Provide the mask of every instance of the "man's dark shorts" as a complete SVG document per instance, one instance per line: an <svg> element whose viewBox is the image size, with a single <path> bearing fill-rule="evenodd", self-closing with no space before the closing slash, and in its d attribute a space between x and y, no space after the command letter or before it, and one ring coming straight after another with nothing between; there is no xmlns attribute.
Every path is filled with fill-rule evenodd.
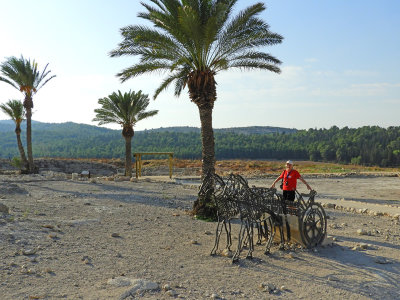
<svg viewBox="0 0 400 300"><path fill-rule="evenodd" d="M285 200L294 201L295 199L295 191L289 191L283 190L283 199Z"/></svg>

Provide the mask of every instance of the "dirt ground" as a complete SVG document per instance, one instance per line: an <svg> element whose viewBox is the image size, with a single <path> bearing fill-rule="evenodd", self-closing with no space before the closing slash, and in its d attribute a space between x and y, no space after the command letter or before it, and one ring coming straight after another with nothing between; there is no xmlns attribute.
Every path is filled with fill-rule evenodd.
<svg viewBox="0 0 400 300"><path fill-rule="evenodd" d="M0 215L0 299L258 299L400 299L400 224L396 213L399 208L400 190L398 177L306 178L311 186L318 191L317 201L356 208L353 212L325 207L328 217L328 232L333 242L329 245L312 249L293 248L281 251L274 245L271 254L266 256L262 245L256 247L252 260L246 259L243 254L238 264L232 264L231 259L222 255L210 256L214 241L216 223L197 220L188 213L197 195L196 183L180 184L185 181L145 179L135 181L75 180L59 178L52 175L0 175L0 202L9 208L9 214ZM358 209L366 209L374 205L392 213L378 214L358 213ZM250 184L269 186L273 178L251 179ZM234 250L239 227L237 222L233 226ZM220 248L224 248L225 239L221 239Z"/></svg>

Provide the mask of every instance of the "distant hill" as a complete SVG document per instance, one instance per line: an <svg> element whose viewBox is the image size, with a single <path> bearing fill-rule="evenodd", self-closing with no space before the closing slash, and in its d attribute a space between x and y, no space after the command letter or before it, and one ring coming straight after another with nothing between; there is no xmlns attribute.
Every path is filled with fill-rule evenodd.
<svg viewBox="0 0 400 300"><path fill-rule="evenodd" d="M121 135L121 130L116 130L90 125L70 122L62 123L47 123L32 121L32 128L33 150L35 156L44 157L124 157L124 141ZM173 151L176 157L189 158L199 158L201 154L200 128L195 127L183 126L181 127L169 127L146 130L136 131L133 141L133 147L134 151L160 152ZM225 145L234 144L232 135L259 135L296 132L295 129L265 126L253 126L251 127L242 127L215 129L215 136ZM14 130L15 126L12 120L0 120L0 158L9 158L18 155ZM228 149L224 153L230 157L234 157L236 153ZM25 144L25 124L22 123L22 139Z"/></svg>
<svg viewBox="0 0 400 300"><path fill-rule="evenodd" d="M120 130L110 129L92 125L73 123L75 122L53 123L46 123L32 120L32 129L40 131L58 131L62 130L68 132L83 131L89 135L102 133L101 134L113 132L120 132ZM224 133L247 134L247 135L256 134L285 133L293 133L297 131L297 129L292 129L279 127L263 126L250 126L248 127L218 128L214 129L215 132ZM164 127L139 131L135 131L136 133L143 132L163 132L186 133L200 133L200 128L197 127L181 126L179 127ZM11 120L0 120L0 132L13 132L15 128L14 122ZM25 126L23 122L22 128L23 130Z"/></svg>
<svg viewBox="0 0 400 300"><path fill-rule="evenodd" d="M222 133L226 133L230 132L231 133L251 135L254 134L259 134L282 133L293 133L297 131L297 129L292 129L279 127L263 126L250 126L248 127L243 127L221 128L214 128L214 132ZM171 127L152 129L146 131L159 132L176 132L181 133L196 132L200 132L200 128L195 127L191 127L185 126L187 127Z"/></svg>

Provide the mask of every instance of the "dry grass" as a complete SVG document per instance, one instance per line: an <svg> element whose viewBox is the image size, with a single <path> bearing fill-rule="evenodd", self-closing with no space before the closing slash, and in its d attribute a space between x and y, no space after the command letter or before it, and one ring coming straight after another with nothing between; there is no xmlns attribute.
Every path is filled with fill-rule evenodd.
<svg viewBox="0 0 400 300"><path fill-rule="evenodd" d="M285 161L235 160L222 160L216 162L216 173L224 176L231 173L238 173L249 176L254 176L278 174L284 169ZM399 172L399 168L383 168L375 166L370 167L355 165L348 165L332 163L305 161L295 161L295 167L301 174L314 173L348 173L371 172ZM194 175L199 175L201 168L201 160L196 160L180 159L174 158L173 163L175 169L180 169L193 170ZM151 160L143 160L142 163L146 169L157 168L168 168L168 159L153 159ZM124 166L124 160L120 159L77 159L80 160L111 164L123 168ZM136 166L133 163L133 168Z"/></svg>

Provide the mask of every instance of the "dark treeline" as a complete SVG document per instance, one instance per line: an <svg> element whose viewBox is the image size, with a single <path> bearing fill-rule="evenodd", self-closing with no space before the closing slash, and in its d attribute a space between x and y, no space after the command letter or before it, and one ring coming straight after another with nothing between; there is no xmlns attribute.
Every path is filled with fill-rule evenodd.
<svg viewBox="0 0 400 300"><path fill-rule="evenodd" d="M241 136L226 134L220 136L216 134L216 145L217 157L222 158L242 158L265 159L301 159L315 161L320 161L357 164L361 165L400 166L400 127L390 127L386 129L376 126L366 126L354 129L346 127L340 129L334 126L329 129L318 129L300 130L295 133L288 134L282 133L263 135L253 135Z"/></svg>
<svg viewBox="0 0 400 300"><path fill-rule="evenodd" d="M216 152L217 159L286 159L322 161L368 165L391 166L400 166L400 127L383 128L375 126L366 126L358 128L351 128L345 127L341 129L335 126L328 129L314 129L262 134L243 134L227 130L216 130L215 134ZM94 158L123 158L125 149L123 140L120 131L73 123L65 123L45 130L37 128L33 130L33 151L35 157ZM154 130L136 132L133 141L133 152L174 152L174 157L181 158L197 159L201 158L201 145L200 134L198 130L185 132L171 131L164 129L162 131ZM10 158L18 155L15 135L13 131L1 132L0 139L0 158Z"/></svg>

